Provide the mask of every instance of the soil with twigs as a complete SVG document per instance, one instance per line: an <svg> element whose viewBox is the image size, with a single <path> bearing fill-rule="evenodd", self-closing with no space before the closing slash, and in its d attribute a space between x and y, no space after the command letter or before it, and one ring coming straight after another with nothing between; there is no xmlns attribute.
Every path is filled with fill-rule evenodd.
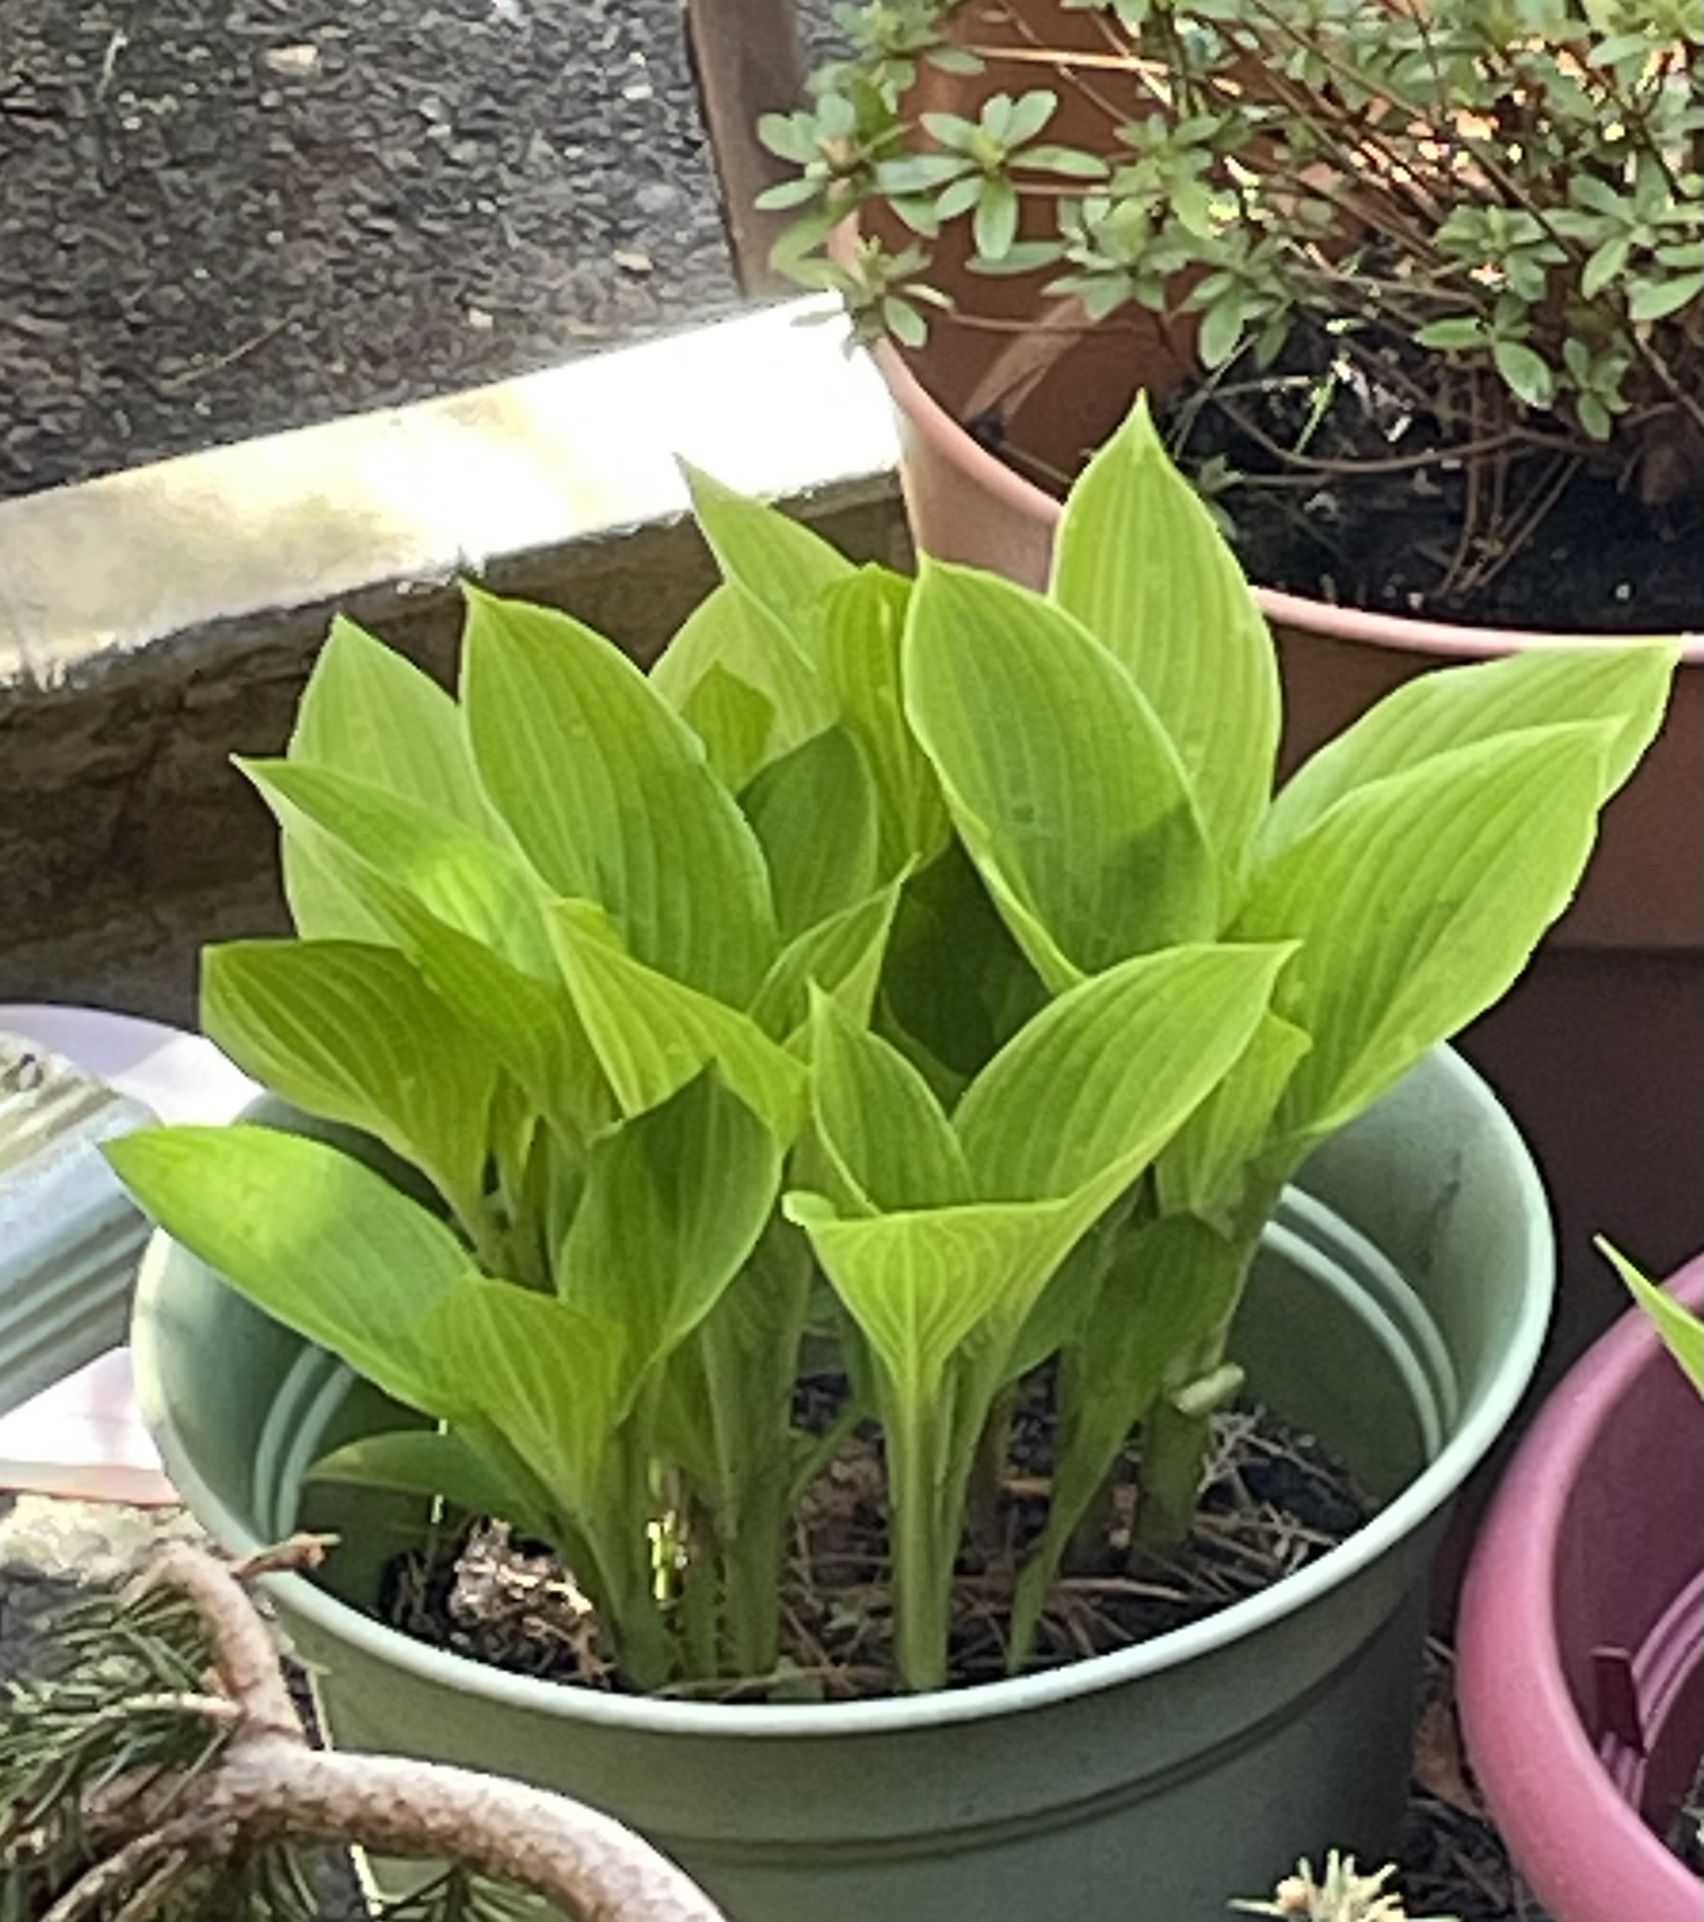
<svg viewBox="0 0 1704 1922"><path fill-rule="evenodd" d="M1203 381L1173 397L1159 413L1187 468L1212 484L1225 473L1240 477L1217 496L1246 571L1262 584L1373 611L1563 632L1649 633L1704 628L1704 476L1675 474L1671 496L1644 500L1623 456L1593 466L1570 454L1521 450L1466 463L1448 454L1416 398L1436 371L1420 348L1388 349L1390 383L1380 383L1377 361L1348 362L1328 340L1300 329L1271 375Z"/></svg>
<svg viewBox="0 0 1704 1922"><path fill-rule="evenodd" d="M1363 1524L1375 1507L1334 1457L1266 1409L1249 1407L1219 1416L1208 1483L1189 1542L1161 1553L1132 1544L1133 1486L1121 1483L1105 1519L1105 1545L1094 1555L1077 1554L1049 1600L1030 1667L1042 1670L1133 1645L1217 1612L1315 1560ZM878 1431L866 1423L851 1434L801 1503L783 1590L783 1664L775 1675L678 1684L670 1693L712 1700L848 1700L890 1695L900 1688L894 1661L885 1480ZM600 1640L595 1615L567 1568L543 1545L516 1539L502 1526L480 1521L443 1537L397 1566L387 1613L404 1630L501 1667L609 1690L624 1686ZM1008 1673L1005 1631L1018 1569L1045 1524L1052 1451L1050 1388L1044 1375L1029 1386L1014 1414L1009 1475L990 1516L971 1529L955 1582L949 1687L991 1682ZM804 1385L801 1409L808 1426L827 1427L844 1395L843 1383L825 1379Z"/></svg>

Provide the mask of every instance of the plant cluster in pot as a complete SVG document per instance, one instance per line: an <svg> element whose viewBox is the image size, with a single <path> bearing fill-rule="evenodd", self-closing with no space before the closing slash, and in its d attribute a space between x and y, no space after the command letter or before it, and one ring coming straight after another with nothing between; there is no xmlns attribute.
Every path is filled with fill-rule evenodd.
<svg viewBox="0 0 1704 1922"><path fill-rule="evenodd" d="M173 1478L210 1529L235 1547L308 1525L344 1538L320 1578L272 1585L340 1741L490 1764L610 1810L678 1858L738 1922L970 1922L997 1907L1080 1922L1168 1922L1269 1882L1304 1846L1388 1857L1404 1802L1426 1560L1451 1494L1507 1417L1535 1357L1550 1297L1551 1241L1538 1178L1511 1123L1444 1039L1505 990L1581 878L1599 811L1661 723L1675 651L1656 644L1527 656L1416 679L1272 790L1281 690L1271 638L1229 550L1139 409L1074 489L1047 595L962 566L858 570L789 519L698 478L697 512L725 576L647 677L570 617L471 591L456 699L346 623L316 665L287 755L246 769L278 815L298 938L212 949L202 987L207 1031L310 1124L138 1134L111 1157L163 1229L145 1266L134 1332L139 1391ZM536 1635L475 1661L467 1613L422 1625L396 1590L471 1599L502 1540L548 1574L512 1599ZM1331 1521L1294 1493L1331 1484Z"/></svg>
<svg viewBox="0 0 1704 1922"><path fill-rule="evenodd" d="M1536 1420L1500 1488L1471 1569L1462 1609L1459 1680L1464 1729L1476 1775L1525 1878L1557 1922L1692 1922L1704 1904L1704 1361L1704 1261L1693 1261L1664 1291L1606 1248L1641 1302L1582 1359Z"/></svg>
<svg viewBox="0 0 1704 1922"><path fill-rule="evenodd" d="M762 134L801 171L772 195L799 215L779 254L805 281L843 292L901 410L907 502L922 549L1043 584L1065 485L1143 387L1156 399L1170 448L1226 518L1279 641L1288 693L1284 764L1293 765L1395 685L1430 666L1618 632L1685 632L1687 657L1664 736L1608 817L1593 876L1518 994L1464 1040L1535 1143L1559 1193L1566 1280L1555 1362L1569 1360L1620 1306L1589 1239L1607 1224L1669 1266L1704 1243L1704 1123L1693 1092L1704 1078L1704 641L1704 202L1697 9L1674 0L1559 0L1486 6L1475 0L1246 0L882 0L842 11L853 52L817 74L810 108L763 122Z"/></svg>

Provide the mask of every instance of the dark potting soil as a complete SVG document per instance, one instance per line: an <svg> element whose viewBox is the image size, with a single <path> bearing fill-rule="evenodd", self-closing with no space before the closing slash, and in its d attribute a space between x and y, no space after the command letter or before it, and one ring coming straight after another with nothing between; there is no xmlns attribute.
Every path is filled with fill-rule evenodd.
<svg viewBox="0 0 1704 1922"><path fill-rule="evenodd" d="M1441 460L1406 471L1352 471L1360 463L1402 460L1437 446L1437 430L1356 365L1338 373L1329 403L1310 428L1322 370L1334 364L1332 345L1298 338L1266 380L1218 401L1206 387L1183 390L1157 412L1190 474L1227 470L1240 478L1217 496L1244 568L1255 581L1327 602L1393 614L1551 632L1660 633L1704 629L1704 449L1687 447L1668 464L1669 498L1647 503L1625 457L1596 466L1543 451L1466 468ZM1501 500L1504 542L1463 539L1473 489L1483 522L1493 495ZM1303 444L1318 468L1303 473L1279 451ZM1393 354L1393 383L1412 371Z"/></svg>
<svg viewBox="0 0 1704 1922"><path fill-rule="evenodd" d="M4 0L0 5L0 496L550 365L616 337L682 325L737 303L676 0Z"/></svg>
<svg viewBox="0 0 1704 1922"><path fill-rule="evenodd" d="M1096 1555L1083 1558L1056 1584L1043 1618L1031 1667L1047 1669L1139 1643L1214 1613L1304 1567L1350 1534L1375 1511L1341 1463L1265 1408L1224 1413L1216 1422L1209 1478L1190 1539L1177 1550L1154 1552L1131 1547L1132 1488L1125 1483ZM802 1503L784 1583L783 1659L777 1675L678 1685L675 1695L718 1700L835 1700L879 1697L897 1692L888 1575L888 1525L879 1439L868 1426L850 1436ZM399 1629L499 1667L601 1689L624 1687L600 1639L594 1613L560 1560L544 1545L516 1540L502 1525L479 1521L398 1564L385 1611ZM987 1527L973 1535L959 1562L950 1650L950 1687L994 1681L1006 1674L1006 1627L1017 1569L1045 1523L1052 1419L1045 1382L1032 1390L1014 1416L1010 1472Z"/></svg>

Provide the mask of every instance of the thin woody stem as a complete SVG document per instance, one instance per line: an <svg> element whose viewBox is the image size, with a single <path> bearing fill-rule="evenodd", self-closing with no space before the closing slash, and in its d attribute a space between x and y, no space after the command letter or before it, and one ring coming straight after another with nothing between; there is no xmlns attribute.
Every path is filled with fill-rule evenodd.
<svg viewBox="0 0 1704 1922"><path fill-rule="evenodd" d="M161 1554L146 1578L146 1588L173 1587L190 1599L207 1631L217 1672L242 1720L216 1762L194 1778L161 1784L110 1815L113 1822L151 1823L87 1871L49 1910L41 1922L82 1922L99 1908L129 1896L117 1913L132 1922L146 1922L185 1869L269 1842L357 1844L386 1855L447 1861L539 1894L578 1922L723 1922L719 1912L679 1869L616 1821L564 1798L508 1779L413 1759L311 1749L289 1697L271 1638L232 1569L191 1543L173 1543ZM316 1560L323 1544L300 1539L251 1565L268 1571Z"/></svg>

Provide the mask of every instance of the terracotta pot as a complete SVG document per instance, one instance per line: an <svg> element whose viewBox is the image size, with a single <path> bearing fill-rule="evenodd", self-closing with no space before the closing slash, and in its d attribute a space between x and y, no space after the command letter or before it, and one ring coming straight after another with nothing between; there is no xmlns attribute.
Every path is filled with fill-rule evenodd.
<svg viewBox="0 0 1704 1922"><path fill-rule="evenodd" d="M1636 776L1605 813L1598 851L1580 896L1513 993L1464 1037L1464 1050L1486 1071L1535 1145L1558 1207L1564 1291L1545 1379L1550 1380L1611 1320L1621 1301L1617 1283L1590 1249L1593 1232L1616 1235L1666 1269L1704 1243L1704 1102L1704 805L1704 637L1690 637L1666 726ZM1060 503L1004 464L960 426L958 414L1010 341L955 324L946 316L918 356L881 345L876 355L900 414L903 488L917 545L934 556L977 564L1036 586L1045 582ZM1358 611L1264 588L1258 591L1282 657L1286 710L1283 762L1288 770L1398 684L1427 669L1536 647L1585 644L1589 639L1438 623ZM1133 374L1162 390L1184 377L1178 347L1154 320L1150 336L1090 334L1057 360L1023 403L1023 439L1068 471L1118 424L1131 400Z"/></svg>
<svg viewBox="0 0 1704 1922"><path fill-rule="evenodd" d="M1459 1635L1459 1694L1470 1758L1513 1857L1556 1922L1695 1922L1704 1909L1704 1886L1652 1831L1667 1822L1692 1784L1704 1739L1704 1406L1640 1312L1633 1310L1572 1372L1536 1421L1502 1486L1469 1575ZM1695 1310L1704 1300L1704 1260L1670 1285Z"/></svg>

